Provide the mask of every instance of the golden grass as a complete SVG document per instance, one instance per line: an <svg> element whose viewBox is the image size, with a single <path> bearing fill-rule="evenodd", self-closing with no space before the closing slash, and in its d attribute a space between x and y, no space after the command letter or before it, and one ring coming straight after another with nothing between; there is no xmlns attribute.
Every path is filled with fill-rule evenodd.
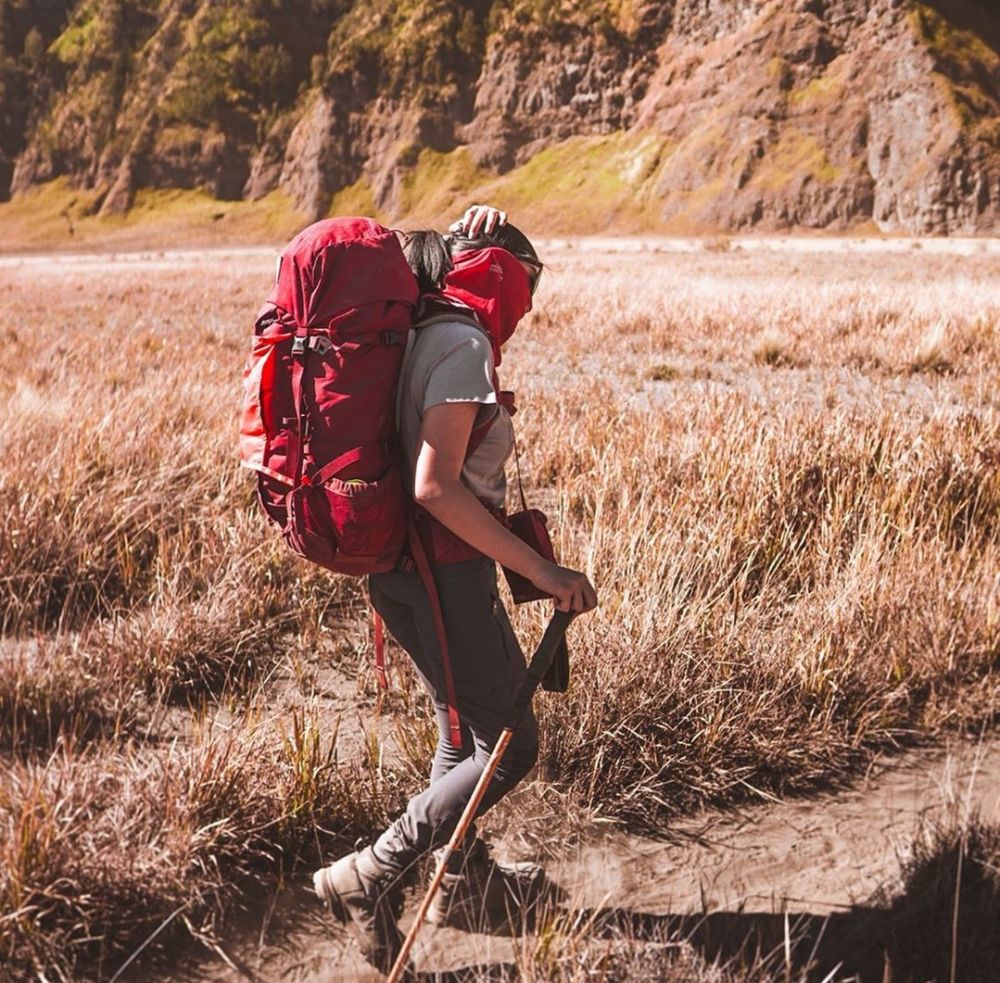
<svg viewBox="0 0 1000 983"><path fill-rule="evenodd" d="M291 237L305 222L305 217L284 193L277 189L258 201L229 201L216 198L201 189L142 189L137 192L132 208L125 215L99 216L100 200L94 191L73 188L65 177L34 187L10 201L0 203L0 223L4 231L0 253L46 250L131 249L157 249L273 242Z"/></svg>
<svg viewBox="0 0 1000 983"><path fill-rule="evenodd" d="M563 561L589 570L601 593L601 610L573 625L574 685L565 697L540 697L546 775L568 796L609 818L651 826L693 806L831 785L885 748L992 721L997 711L1000 646L1000 402L997 387L1000 270L989 256L748 255L739 250L585 256L567 248L551 252L537 307L504 356L505 381L521 391L519 430L530 497L551 512ZM352 670L363 646L364 607L359 586L297 563L265 525L234 455L240 372L251 320L270 279L268 259L205 260L169 269L128 262L9 268L2 284L0 535L0 745L11 765L0 791L1 910L0 955L20 972L64 979L114 970L125 954L179 907L199 932L245 879L273 876L277 857L316 856L317 829L370 835L420 774L428 745L424 703L407 672L392 699L400 721L393 768L382 738L372 738L360 764L336 757L336 723L272 699L273 674L294 675L307 703L321 690L315 645L332 628L346 638L343 665ZM155 710L191 706L179 745L159 747ZM519 609L514 621L527 646L540 630L541 613ZM116 916L132 908L139 913L134 931ZM202 723L223 715L229 730Z"/></svg>
<svg viewBox="0 0 1000 983"><path fill-rule="evenodd" d="M208 719L198 722L189 741L160 748L100 743L84 751L68 741L42 763L17 763L7 772L0 802L0 909L5 915L0 937L0 961L15 978L77 979L87 965L117 966L158 929L183 926L200 939L213 941L227 908L243 890L294 867L301 851L314 858L317 829L333 830L343 847L352 836L364 832L373 818L387 819L386 804L401 801L375 762L345 765L337 759L337 730L303 714L284 721L264 720L252 712L233 721Z"/></svg>

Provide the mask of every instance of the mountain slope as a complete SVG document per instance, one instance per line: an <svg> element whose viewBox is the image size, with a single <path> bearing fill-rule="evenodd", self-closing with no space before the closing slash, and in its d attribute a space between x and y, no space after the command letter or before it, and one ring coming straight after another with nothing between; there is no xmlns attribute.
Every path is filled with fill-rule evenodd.
<svg viewBox="0 0 1000 983"><path fill-rule="evenodd" d="M87 207L109 214L127 211L140 187L203 188L220 199L260 198L280 188L306 216L319 217L333 208L432 219L475 196L532 212L525 224L569 231L620 229L691 231L806 228L846 230L874 222L882 230L915 233L971 233L995 230L1000 212L1000 21L984 0L631 0L524 0L513 2L438 0L0 0L0 189L16 195L60 176L90 192Z"/></svg>

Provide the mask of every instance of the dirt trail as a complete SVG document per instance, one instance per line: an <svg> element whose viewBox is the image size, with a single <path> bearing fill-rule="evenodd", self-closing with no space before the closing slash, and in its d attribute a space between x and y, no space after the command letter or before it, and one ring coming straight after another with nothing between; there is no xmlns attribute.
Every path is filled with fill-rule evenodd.
<svg viewBox="0 0 1000 983"><path fill-rule="evenodd" d="M879 888L891 885L910 844L928 824L976 808L985 819L1000 820L1000 739L980 747L960 745L950 752L913 752L851 788L812 799L779 802L731 814L706 816L674 828L680 843L658 843L617 833L583 849L555 875L587 908L603 904L606 897L627 900L630 907L647 911L753 910L830 913L863 901Z"/></svg>
<svg viewBox="0 0 1000 983"><path fill-rule="evenodd" d="M761 945L782 935L787 912L794 932L822 929L831 943L873 911L863 905L878 888L893 887L911 843L935 822L976 810L984 819L1000 821L1000 737L981 745L959 744L949 750L917 750L887 762L851 787L807 800L775 801L733 812L705 814L670 826L664 842L625 833L590 831L567 851L548 843L548 873L564 894L558 911L578 912L641 942L679 935L700 942L713 955L726 952L720 929L732 947L753 933ZM240 971L219 961L192 966L167 977L174 982L253 979L306 982L379 979L365 965L341 928L332 925L299 883L276 895L267 913L257 916L224 948ZM518 938L425 928L416 950L416 966L422 979L500 978L516 964L518 947L531 947L531 936ZM524 844L510 836L497 851L511 859L529 856ZM403 922L408 925L416 902L411 896Z"/></svg>

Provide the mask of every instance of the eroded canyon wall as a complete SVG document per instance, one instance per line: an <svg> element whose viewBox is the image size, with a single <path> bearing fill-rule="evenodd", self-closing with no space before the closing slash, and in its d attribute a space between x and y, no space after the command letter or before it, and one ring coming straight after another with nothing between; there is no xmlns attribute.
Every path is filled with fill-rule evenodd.
<svg viewBox="0 0 1000 983"><path fill-rule="evenodd" d="M989 0L738 0L459 2L445 0L108 0L0 0L0 121L0 192L19 193L59 176L93 192L93 208L120 213L143 187L203 187L219 198L260 198L279 188L310 218L326 214L339 192L390 217L411 213L434 183L457 195L485 192L539 202L594 232L605 226L693 231L878 228L909 233L979 233L996 231L1000 209L1000 17Z"/></svg>

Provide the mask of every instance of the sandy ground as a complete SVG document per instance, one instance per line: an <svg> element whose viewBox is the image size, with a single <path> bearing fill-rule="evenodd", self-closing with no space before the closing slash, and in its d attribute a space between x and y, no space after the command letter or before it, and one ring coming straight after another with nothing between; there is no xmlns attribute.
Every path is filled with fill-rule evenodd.
<svg viewBox="0 0 1000 983"><path fill-rule="evenodd" d="M869 901L879 888L892 889L911 844L937 823L972 810L993 821L1000 820L1000 738L984 744L958 744L948 750L918 750L882 763L852 787L807 800L773 801L735 812L705 814L664 828L661 840L592 826L568 849L540 839L538 828L506 835L497 852L506 859L549 857L546 871L563 896L546 910L566 930L586 924L589 937L622 936L633 945L660 946L682 938L711 957L735 952L748 938L766 950L781 945L785 932L816 953L838 980L846 978L877 925L878 911ZM199 958L161 978L176 983L246 980L304 983L379 979L361 959L344 930L328 919L308 891L305 877L258 905L215 957ZM537 935L494 923L490 934L425 927L416 949L415 966L421 979L499 979L514 971L521 953L536 945ZM403 924L409 924L418 899L410 892Z"/></svg>

